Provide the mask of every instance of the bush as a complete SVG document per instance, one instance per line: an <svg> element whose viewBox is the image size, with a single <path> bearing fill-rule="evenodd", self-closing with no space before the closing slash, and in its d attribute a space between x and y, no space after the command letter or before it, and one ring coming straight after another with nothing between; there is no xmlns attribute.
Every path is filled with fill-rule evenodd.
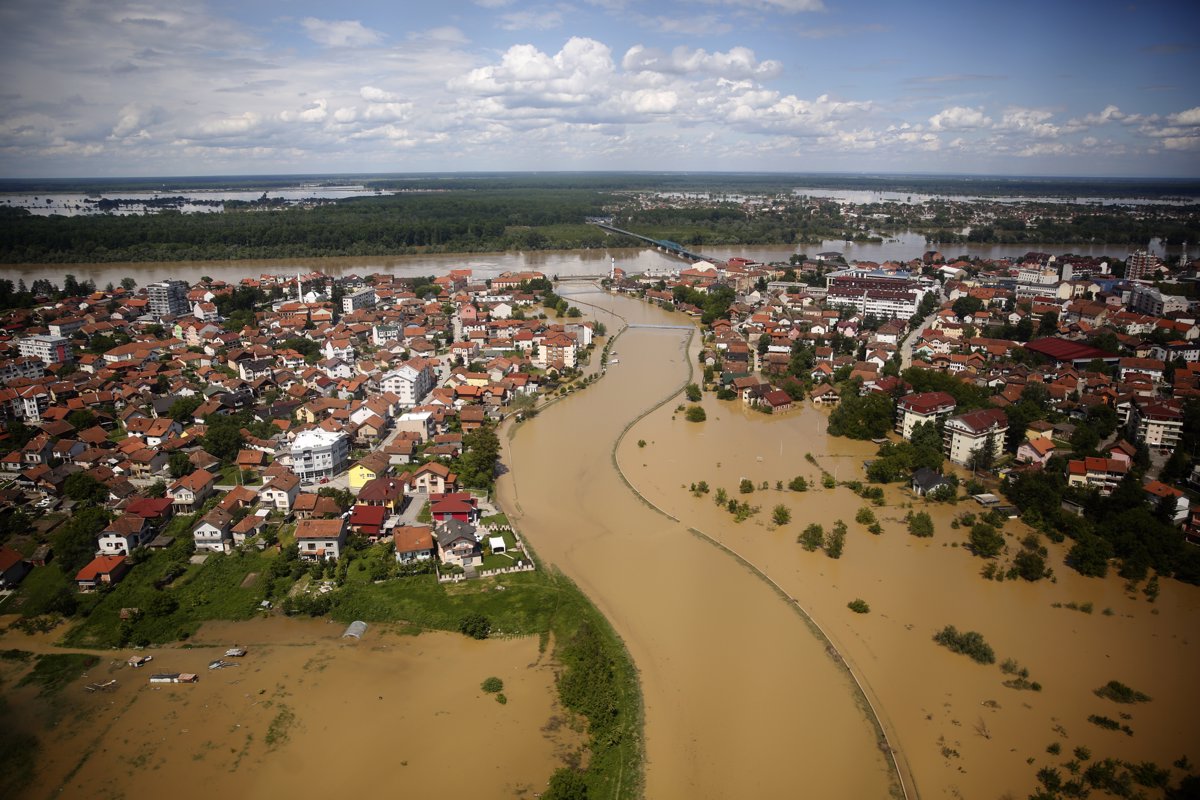
<svg viewBox="0 0 1200 800"><path fill-rule="evenodd" d="M1119 703L1129 704L1150 701L1151 697L1116 680L1113 680L1093 692L1098 696Z"/></svg>
<svg viewBox="0 0 1200 800"><path fill-rule="evenodd" d="M856 599L849 603L847 607L854 612L860 614L864 614L869 613L870 609L869 605L863 599Z"/></svg>
<svg viewBox="0 0 1200 800"><path fill-rule="evenodd" d="M994 527L986 523L980 522L973 525L969 537L970 544L974 552L979 556L989 558L997 556L1004 547L1004 538Z"/></svg>
<svg viewBox="0 0 1200 800"><path fill-rule="evenodd" d="M739 484L739 493L746 494L752 493L755 489L753 482L746 478L742 478Z"/></svg>
<svg viewBox="0 0 1200 800"><path fill-rule="evenodd" d="M788 489L792 491L801 492L805 492L809 489L807 480L802 476L797 476L788 483Z"/></svg>
<svg viewBox="0 0 1200 800"><path fill-rule="evenodd" d="M694 403L699 402L701 398L701 388L695 383L689 383L685 388L685 393L688 400Z"/></svg>
<svg viewBox="0 0 1200 800"><path fill-rule="evenodd" d="M835 524L833 529L826 538L824 543L826 555L831 558L835 559L839 559L843 552L846 533L846 525L839 519Z"/></svg>
<svg viewBox="0 0 1200 800"><path fill-rule="evenodd" d="M703 407L694 405L687 408L685 418L690 422L702 422L706 420L706 414Z"/></svg>
<svg viewBox="0 0 1200 800"><path fill-rule="evenodd" d="M493 676L486 679L482 682L481 687L482 690L487 693L497 693L503 690L503 681L497 677Z"/></svg>
<svg viewBox="0 0 1200 800"><path fill-rule="evenodd" d="M802 533L798 536L797 541L808 551L814 551L820 547L824 543L825 533L823 528L820 524L814 523L806 527Z"/></svg>
<svg viewBox="0 0 1200 800"><path fill-rule="evenodd" d="M877 521L873 511L867 507L863 507L856 513L855 520L858 523L864 525L869 526Z"/></svg>
<svg viewBox="0 0 1200 800"><path fill-rule="evenodd" d="M459 629L461 633L475 639L487 639L491 631L491 625L490 621L485 615L474 613L467 616L460 622Z"/></svg>
<svg viewBox="0 0 1200 800"><path fill-rule="evenodd" d="M949 625L933 636L933 640L954 652L967 655L975 661L984 664L991 664L995 662L994 650L985 641L980 633L973 631L959 633L954 625Z"/></svg>
<svg viewBox="0 0 1200 800"><path fill-rule="evenodd" d="M926 512L922 511L910 515L908 522L908 529L911 535L922 538L928 538L933 536L934 530L932 519L930 515Z"/></svg>
<svg viewBox="0 0 1200 800"><path fill-rule="evenodd" d="M776 525L780 526L788 524L791 520L791 514L789 509L785 506L781 504L775 506L773 510L773 520Z"/></svg>

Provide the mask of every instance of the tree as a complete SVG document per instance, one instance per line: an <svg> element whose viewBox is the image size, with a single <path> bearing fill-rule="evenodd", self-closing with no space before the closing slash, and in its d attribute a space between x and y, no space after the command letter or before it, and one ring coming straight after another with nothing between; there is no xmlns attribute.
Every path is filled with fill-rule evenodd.
<svg viewBox="0 0 1200 800"><path fill-rule="evenodd" d="M914 536L922 538L932 537L934 532L934 528L931 516L927 512L921 511L913 514L909 517L908 524L908 531Z"/></svg>
<svg viewBox="0 0 1200 800"><path fill-rule="evenodd" d="M120 286L127 291L132 291L137 285L137 281L131 277L123 277L120 282Z"/></svg>
<svg viewBox="0 0 1200 800"><path fill-rule="evenodd" d="M743 494L753 493L754 489L754 484L749 478L742 478L739 483L739 492Z"/></svg>
<svg viewBox="0 0 1200 800"><path fill-rule="evenodd" d="M1066 563L1081 574L1090 577L1103 577L1107 574L1108 562L1113 556L1113 546L1106 540L1090 532L1086 532L1078 538L1066 556Z"/></svg>
<svg viewBox="0 0 1200 800"><path fill-rule="evenodd" d="M66 496L77 503L86 504L103 505L108 497L108 488L89 473L79 472L66 477L63 487L63 491Z"/></svg>
<svg viewBox="0 0 1200 800"><path fill-rule="evenodd" d="M545 800L588 800L588 786L582 773L577 770L565 767L556 770L552 775L546 791L540 795Z"/></svg>
<svg viewBox="0 0 1200 800"><path fill-rule="evenodd" d="M196 394L188 396L181 397L173 402L167 412L167 416L176 421L182 424L192 419L195 411L204 401L202 395Z"/></svg>
<svg viewBox="0 0 1200 800"><path fill-rule="evenodd" d="M244 444L244 438L237 423L231 420L231 423L218 423L210 422L209 427L202 439L203 448L215 457L223 461L232 461ZM217 416L216 420L228 419L228 417Z"/></svg>
<svg viewBox="0 0 1200 800"><path fill-rule="evenodd" d="M67 414L66 421L78 430L82 430L91 427L95 424L96 418L93 412L88 409L77 409Z"/></svg>
<svg viewBox="0 0 1200 800"><path fill-rule="evenodd" d="M1038 329L1039 336L1050 336L1058 333L1058 313L1053 311L1048 311L1042 315Z"/></svg>
<svg viewBox="0 0 1200 800"><path fill-rule="evenodd" d="M799 492L804 492L808 490L808 481L802 476L797 476L788 483L789 490Z"/></svg>
<svg viewBox="0 0 1200 800"><path fill-rule="evenodd" d="M489 619L484 615L477 613L472 613L462 619L459 626L460 632L472 638L481 640L487 639L491 631L491 624Z"/></svg>
<svg viewBox="0 0 1200 800"><path fill-rule="evenodd" d="M489 489L494 485L496 466L499 460L500 446L499 441L492 426L487 424L463 436L463 454L458 458L457 470L460 478L467 487Z"/></svg>
<svg viewBox="0 0 1200 800"><path fill-rule="evenodd" d="M969 316L981 310L985 306L980 298L968 296L957 298L952 305L952 310L959 319Z"/></svg>
<svg viewBox="0 0 1200 800"><path fill-rule="evenodd" d="M986 523L979 522L972 527L969 537L970 546L976 555L987 558L996 557L1004 547L1004 538L994 527Z"/></svg>
<svg viewBox="0 0 1200 800"><path fill-rule="evenodd" d="M108 524L108 513L99 505L90 505L77 510L69 520L61 525L51 538L54 549L55 559L64 574L74 575L95 557L96 537Z"/></svg>
<svg viewBox="0 0 1200 800"><path fill-rule="evenodd" d="M195 471L195 467L192 463L187 453L180 451L176 451L169 456L168 463L168 468L170 476L174 479L177 480Z"/></svg>
<svg viewBox="0 0 1200 800"><path fill-rule="evenodd" d="M1013 566L1015 574L1024 579L1031 582L1041 579L1046 574L1045 559L1040 553L1028 549L1020 551L1014 559Z"/></svg>
<svg viewBox="0 0 1200 800"><path fill-rule="evenodd" d="M781 526L788 524L791 519L791 512L786 506L779 504L774 507L772 517L775 524Z"/></svg>
<svg viewBox="0 0 1200 800"><path fill-rule="evenodd" d="M834 559L839 559L843 552L847 528L845 524L841 520L837 520L833 528L826 537L824 543L825 552L828 557Z"/></svg>
<svg viewBox="0 0 1200 800"><path fill-rule="evenodd" d="M702 422L706 420L706 413L702 406L696 405L692 405L686 410L685 417L689 422Z"/></svg>
<svg viewBox="0 0 1200 800"><path fill-rule="evenodd" d="M854 439L869 439L882 437L892 428L894 417L893 401L888 395L872 393L862 397L853 392L850 397L844 397L829 417L828 431L830 435L841 436Z"/></svg>
<svg viewBox="0 0 1200 800"><path fill-rule="evenodd" d="M798 540L806 551L812 552L821 547L824 542L825 536L824 528L820 524L812 523L798 536Z"/></svg>
<svg viewBox="0 0 1200 800"><path fill-rule="evenodd" d="M700 401L702 395L700 387L695 383L689 383L685 388L685 392L687 399L691 402L696 403Z"/></svg>

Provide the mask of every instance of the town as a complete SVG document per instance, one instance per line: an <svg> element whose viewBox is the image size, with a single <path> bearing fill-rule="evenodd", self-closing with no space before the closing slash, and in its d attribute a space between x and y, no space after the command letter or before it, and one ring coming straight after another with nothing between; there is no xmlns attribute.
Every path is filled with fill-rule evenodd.
<svg viewBox="0 0 1200 800"><path fill-rule="evenodd" d="M267 581L241 598L236 617L256 608L320 613L329 609L326 593L346 582L348 561L360 555L372 579L435 572L445 582L534 568L520 538L490 499L499 449L494 428L507 415L533 415L540 400L571 393L595 375L594 341L606 331L554 293L542 273L507 274L486 282L458 269L438 278L401 280L385 274L334 281L320 274L265 276L233 284L171 280L98 292L68 276L68 291L7 312L1 405L6 419L2 524L6 540L0 554L4 587L26 584L14 602L17 613L44 626L96 602L77 603L69 594L106 595L157 551L153 597L162 597L186 569L248 550L282 552L280 575L304 580ZM91 644L124 645L168 641L187 630L156 627L151 617L169 617L177 602L132 603L119 608L121 624Z"/></svg>

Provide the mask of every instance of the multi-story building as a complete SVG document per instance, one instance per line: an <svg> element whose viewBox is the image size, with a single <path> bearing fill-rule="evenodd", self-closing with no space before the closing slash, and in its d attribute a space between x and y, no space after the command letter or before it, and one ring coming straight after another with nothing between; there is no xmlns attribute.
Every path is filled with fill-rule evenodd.
<svg viewBox="0 0 1200 800"><path fill-rule="evenodd" d="M365 287L342 297L342 310L344 314L349 314L359 309L366 308L373 308L376 304L376 295L374 289L370 287Z"/></svg>
<svg viewBox="0 0 1200 800"><path fill-rule="evenodd" d="M393 393L399 397L400 406L411 407L416 405L433 389L434 379L432 370L427 363L422 362L418 364L406 363L382 376L380 383L380 391Z"/></svg>
<svg viewBox="0 0 1200 800"><path fill-rule="evenodd" d="M147 288L150 313L159 318L171 316L178 316L190 313L191 307L187 297L188 287L187 282L180 280L166 280L149 284Z"/></svg>
<svg viewBox="0 0 1200 800"><path fill-rule="evenodd" d="M952 414L956 406L956 402L952 396L945 392L936 391L909 395L900 399L897 404L897 416L895 429L905 440L910 439L913 429L917 424L925 422L936 422Z"/></svg>
<svg viewBox="0 0 1200 800"><path fill-rule="evenodd" d="M1139 250L1130 255L1126 261L1125 280L1140 280L1152 275L1161 265L1160 259L1156 256L1145 251Z"/></svg>
<svg viewBox="0 0 1200 800"><path fill-rule="evenodd" d="M6 359L0 362L0 382L5 383L18 379L39 379L45 374L45 366L41 360L32 356L23 356L16 358Z"/></svg>
<svg viewBox="0 0 1200 800"><path fill-rule="evenodd" d="M1102 495L1109 495L1121 483L1128 471L1128 464L1121 460L1102 457L1087 457L1083 459L1073 459L1068 462L1068 485L1098 489Z"/></svg>
<svg viewBox="0 0 1200 800"><path fill-rule="evenodd" d="M1180 439L1183 426L1183 415L1180 409L1165 403L1152 403L1142 406L1134 403L1130 416L1137 440L1145 443L1149 448L1173 452Z"/></svg>
<svg viewBox="0 0 1200 800"><path fill-rule="evenodd" d="M1157 288L1150 286L1138 285L1133 288L1129 302L1129 307L1135 311L1157 317L1161 317L1174 312L1187 312L1190 307L1189 300L1183 296L1164 294Z"/></svg>
<svg viewBox="0 0 1200 800"><path fill-rule="evenodd" d="M291 443L292 471L304 480L309 480L321 477L331 477L344 470L349 459L350 438L345 432L331 432L319 428L300 432Z"/></svg>
<svg viewBox="0 0 1200 800"><path fill-rule="evenodd" d="M46 365L65 363L73 360L73 356L70 341L63 336L47 335L31 335L20 339L18 346L20 356L29 356L38 358Z"/></svg>
<svg viewBox="0 0 1200 800"><path fill-rule="evenodd" d="M964 466L969 464L977 452L991 443L993 457L998 457L1003 451L1008 426L1006 413L1001 409L990 408L976 410L947 419L944 430L943 441L945 454L953 462Z"/></svg>

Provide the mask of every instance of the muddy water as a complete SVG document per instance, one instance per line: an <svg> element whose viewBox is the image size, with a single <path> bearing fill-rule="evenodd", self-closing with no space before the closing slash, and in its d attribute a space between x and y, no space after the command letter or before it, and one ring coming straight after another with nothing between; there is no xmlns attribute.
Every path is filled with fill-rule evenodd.
<svg viewBox="0 0 1200 800"><path fill-rule="evenodd" d="M685 331L628 329L617 341L618 362L603 381L543 412L536 421L518 429L506 446L510 473L500 481L500 497L540 556L576 580L623 637L639 670L645 704L646 798L794 797L859 798L887 796L891 785L887 764L850 681L799 616L768 585L736 561L638 500L613 468L610 449L629 421L683 384L688 374ZM595 295L572 295L617 309L634 321L678 324L678 319L632 300Z"/></svg>
<svg viewBox="0 0 1200 800"><path fill-rule="evenodd" d="M1085 579L1062 564L1063 546L1049 544L1056 582L986 581L979 574L983 562L961 547L967 532L949 527L954 514L980 510L974 503L923 506L935 519L935 537L924 541L908 535L902 518L913 498L896 487L887 491L887 507L873 509L885 532L874 537L853 519L865 502L846 489L820 490L820 472L803 458L808 452L840 479L863 478L862 461L874 454L874 445L825 436L826 413L811 407L772 418L705 396L708 421L696 425L672 418L670 407L649 416L632 429L617 457L632 481L650 500L735 550L769 574L819 622L864 682L921 797L979 797L1026 796L1033 787L1038 766L1068 761L1074 746L1086 745L1095 756L1154 761L1166 767L1187 750L1195 761L1200 719L1181 710L1200 708L1200 692L1191 667L1197 659L1196 615L1200 610L1200 589L1165 580L1158 601L1151 606L1140 593L1128 598L1121 579ZM931 634L948 624L982 633L1000 660L1014 658L1045 688L1040 693L1006 688L999 667L979 665L933 644ZM741 477L773 487L747 496L762 512L739 525L708 496L696 499L684 487L702 479L735 495ZM838 518L850 527L841 560L803 551L795 537L808 523L819 522L828 530ZM1114 678L1154 696L1153 702L1125 707L1096 697L1092 691ZM1116 719L1128 712L1134 736L1100 729L1086 720L1093 713ZM772 488L800 473L816 488L802 495ZM772 507L781 502L792 511L792 522L778 529L770 521ZM1028 529L1012 520L1005 527L1011 556ZM845 605L856 598L867 600L872 611L854 615ZM1092 615L1052 605L1093 602ZM1051 742L1061 742L1064 756L1054 760L1044 750Z"/></svg>
<svg viewBox="0 0 1200 800"><path fill-rule="evenodd" d="M22 689L6 691L17 718L34 727L43 743L36 779L25 794L29 797L340 797L377 793L381 786L404 796L512 797L542 791L552 771L581 746L581 736L566 725L554 702L553 669L533 638L479 642L455 634L431 633L408 637L373 625L362 641L340 639L343 626L327 622L272 619L243 623L213 623L201 629L190 648L154 649L154 662L136 671L123 665L128 653L105 655L88 676L65 689L54 709ZM201 672L196 685L149 685L148 676L156 670ZM205 666L236 641L251 651L236 667L209 671ZM493 674L504 681L505 706L480 690L480 682ZM86 693L82 684L116 677L120 685L111 692ZM2 646L25 647L22 635L8 636Z"/></svg>

